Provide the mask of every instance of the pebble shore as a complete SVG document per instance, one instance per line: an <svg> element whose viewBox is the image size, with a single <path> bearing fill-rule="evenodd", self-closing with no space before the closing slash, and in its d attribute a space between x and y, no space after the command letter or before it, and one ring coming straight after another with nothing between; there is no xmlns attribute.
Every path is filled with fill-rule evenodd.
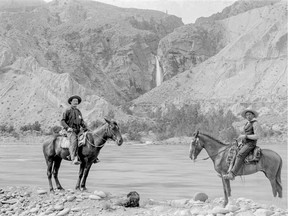
<svg viewBox="0 0 288 216"><path fill-rule="evenodd" d="M170 200L164 201L158 201L150 199L145 200L141 200L141 193L140 196L140 207L134 208L125 208L119 204L125 199L125 195L121 196L116 196L109 193L101 191L85 192L76 191L71 189L63 191L56 191L52 193L44 189L29 187L7 187L5 188L0 188L0 216L42 216L46 215L51 216L94 216L98 215L113 216L223 216L284 216L288 216L288 210L279 208L275 206L267 206L262 204L258 204L249 199L239 198L235 200L231 200L227 206L223 209L223 198L218 198L211 201L206 194L200 193L196 194L193 199Z"/></svg>

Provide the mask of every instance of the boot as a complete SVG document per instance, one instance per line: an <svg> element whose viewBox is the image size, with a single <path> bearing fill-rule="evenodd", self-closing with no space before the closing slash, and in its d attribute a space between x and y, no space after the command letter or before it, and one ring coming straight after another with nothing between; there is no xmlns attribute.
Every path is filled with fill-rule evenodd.
<svg viewBox="0 0 288 216"><path fill-rule="evenodd" d="M242 166L243 162L243 158L238 156L237 155L235 163L232 169L228 174L224 175L223 176L224 179L234 180L236 175Z"/></svg>
<svg viewBox="0 0 288 216"><path fill-rule="evenodd" d="M75 156L72 162L72 164L77 165L81 164L81 162L79 161L77 156Z"/></svg>
<svg viewBox="0 0 288 216"><path fill-rule="evenodd" d="M97 158L92 162L95 163L99 163L101 161Z"/></svg>
<svg viewBox="0 0 288 216"><path fill-rule="evenodd" d="M227 174L223 175L223 177L224 179L233 180L235 179L235 176L231 171Z"/></svg>

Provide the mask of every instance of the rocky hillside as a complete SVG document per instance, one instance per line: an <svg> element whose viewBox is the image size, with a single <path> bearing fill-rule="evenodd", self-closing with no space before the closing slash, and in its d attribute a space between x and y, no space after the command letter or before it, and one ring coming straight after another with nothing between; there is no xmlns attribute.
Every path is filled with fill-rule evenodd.
<svg viewBox="0 0 288 216"><path fill-rule="evenodd" d="M59 115L67 105L66 101L70 94L79 94L85 101L81 107L86 118L91 121L100 116L105 116L109 109L129 101L150 90L156 86L155 75L155 58L159 40L183 24L180 18L156 11L120 8L94 1L80 0L56 0L47 4L42 1L27 1L31 7L28 11L19 1L13 1L12 5L2 3L0 17L0 107L1 111L0 120L3 124L13 124L17 127L26 123L32 123L37 121L48 127L53 125L59 121Z"/></svg>
<svg viewBox="0 0 288 216"><path fill-rule="evenodd" d="M227 34L230 34L231 30L222 24L222 20L241 14L256 8L272 5L280 1L281 0L260 0L254 1L240 0L230 6L225 8L222 12L213 15L209 17L199 17L194 24L185 25L176 29L170 34L169 34L160 40L158 48L158 54L162 68L164 72L163 76L165 81L176 75L195 66L208 59L216 54L232 41L231 38L227 38ZM249 26L243 26L239 29L239 25L236 25L237 31L241 33L249 28ZM253 20L251 23L255 23Z"/></svg>
<svg viewBox="0 0 288 216"><path fill-rule="evenodd" d="M223 107L225 110L230 109L236 114L246 107L253 107L260 111L262 122L274 126L286 133L287 123L287 30L287 10L285 1L280 2L260 7L223 19L215 21L216 26L221 26L221 33L226 42L221 45L226 45L216 55L201 63L175 76L158 87L138 98L134 102L134 111L136 112L143 109L159 107L165 108L165 105L172 103L180 107L185 104L196 103L200 103L203 110L207 112L213 108ZM208 36L217 42L218 34ZM177 38L176 31L172 34L173 38ZM182 37L181 32L178 38Z"/></svg>

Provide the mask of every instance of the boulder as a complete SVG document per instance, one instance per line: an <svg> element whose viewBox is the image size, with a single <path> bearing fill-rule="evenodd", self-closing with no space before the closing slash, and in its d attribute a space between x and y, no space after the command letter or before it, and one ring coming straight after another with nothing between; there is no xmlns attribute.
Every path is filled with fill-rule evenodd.
<svg viewBox="0 0 288 216"><path fill-rule="evenodd" d="M204 202L208 199L208 195L204 193L200 192L199 192L195 194L193 198L195 201L199 201L197 200Z"/></svg>

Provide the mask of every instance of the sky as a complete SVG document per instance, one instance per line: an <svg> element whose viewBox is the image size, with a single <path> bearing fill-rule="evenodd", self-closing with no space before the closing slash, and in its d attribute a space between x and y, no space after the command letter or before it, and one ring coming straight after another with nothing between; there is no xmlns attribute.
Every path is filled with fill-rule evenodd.
<svg viewBox="0 0 288 216"><path fill-rule="evenodd" d="M197 18L202 17L206 17L218 12L220 12L226 7L234 3L236 0L97 0L97 1L116 6L121 7L128 8L149 9L161 11L181 18L184 24L194 23ZM48 2L52 0L44 0Z"/></svg>

